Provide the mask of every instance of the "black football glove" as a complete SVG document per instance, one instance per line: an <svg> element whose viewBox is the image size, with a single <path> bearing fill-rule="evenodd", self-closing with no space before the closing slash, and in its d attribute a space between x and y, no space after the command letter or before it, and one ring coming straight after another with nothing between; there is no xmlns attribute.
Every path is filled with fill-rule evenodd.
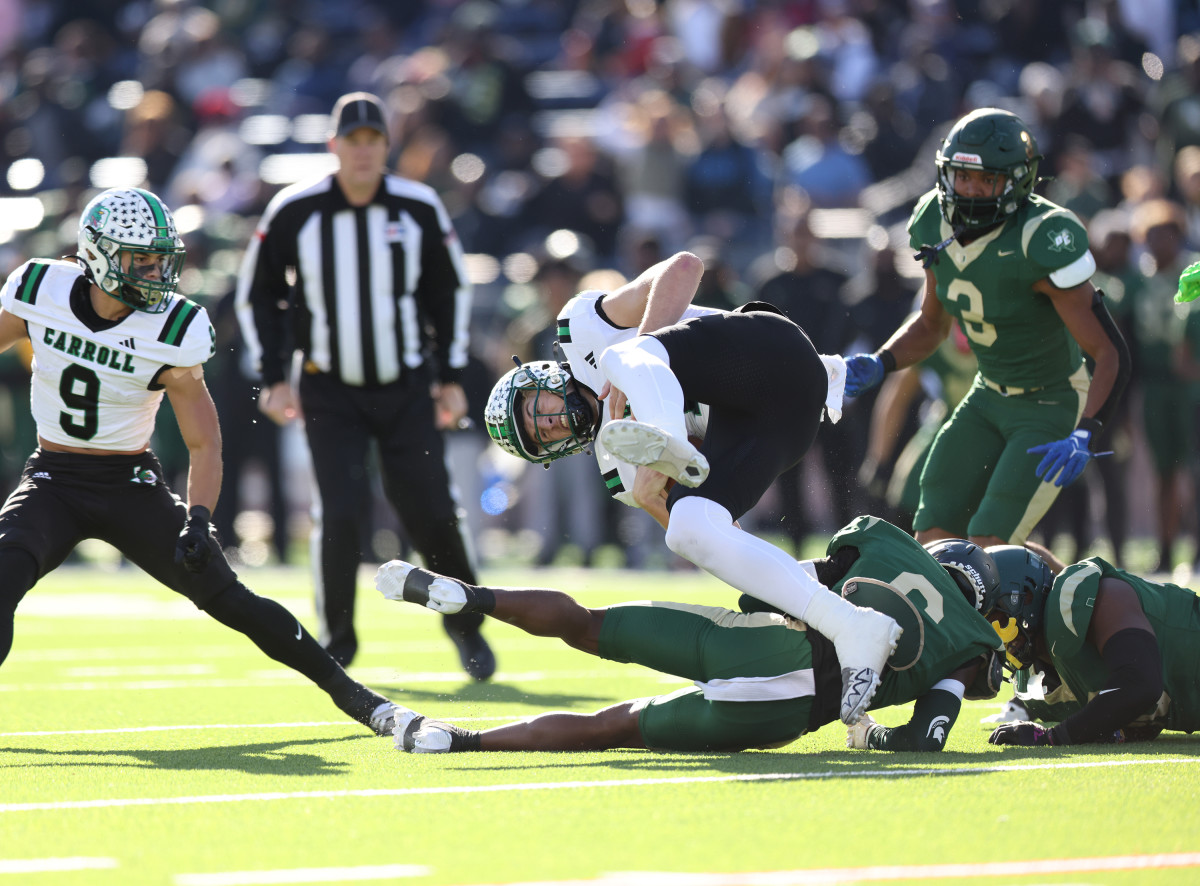
<svg viewBox="0 0 1200 886"><path fill-rule="evenodd" d="M189 572L196 574L202 573L208 565L212 555L209 542L211 513L207 507L197 505L189 508L188 517L176 543L174 560L176 564L182 563Z"/></svg>
<svg viewBox="0 0 1200 886"><path fill-rule="evenodd" d="M1029 721L1016 721L1001 725L994 730L989 737L989 743L999 745L1037 746L1044 745L1052 745L1053 741L1050 729Z"/></svg>

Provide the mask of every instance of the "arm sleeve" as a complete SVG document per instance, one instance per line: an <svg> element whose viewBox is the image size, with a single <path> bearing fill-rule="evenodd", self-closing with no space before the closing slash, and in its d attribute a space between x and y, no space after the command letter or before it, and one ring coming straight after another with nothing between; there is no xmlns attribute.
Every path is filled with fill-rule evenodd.
<svg viewBox="0 0 1200 886"><path fill-rule="evenodd" d="M873 727L867 737L867 745L870 749L892 751L939 751L943 749L950 730L957 718L961 705L961 699L964 688L958 681L946 679L941 681L916 701L913 716L907 724L893 728L878 726Z"/></svg>
<svg viewBox="0 0 1200 886"><path fill-rule="evenodd" d="M1154 635L1142 629L1128 628L1117 632L1106 642L1101 656L1108 672L1108 679L1104 688L1082 708L1052 729L1053 744L1057 745L1110 741L1113 734L1153 708L1163 693L1162 661L1159 646Z"/></svg>
<svg viewBox="0 0 1200 886"><path fill-rule="evenodd" d="M1116 323L1105 305L1103 292L1097 290L1093 298L1092 311L1118 352L1118 374L1109 395L1094 416L1094 420L1104 426L1111 420L1130 378L1132 362L1129 348Z"/></svg>
<svg viewBox="0 0 1200 886"><path fill-rule="evenodd" d="M289 338L285 323L291 295L285 270L288 265L286 236L272 207L268 208L251 238L244 257L235 297L235 308L241 332L253 364L259 369L265 387L285 380L290 359Z"/></svg>
<svg viewBox="0 0 1200 886"><path fill-rule="evenodd" d="M460 380L468 359L469 327L472 299L472 291L466 276L461 245L447 213L437 196L431 195L432 211L424 223L422 242L421 277L417 284L416 297L422 312L432 325L438 379L447 382L456 382Z"/></svg>

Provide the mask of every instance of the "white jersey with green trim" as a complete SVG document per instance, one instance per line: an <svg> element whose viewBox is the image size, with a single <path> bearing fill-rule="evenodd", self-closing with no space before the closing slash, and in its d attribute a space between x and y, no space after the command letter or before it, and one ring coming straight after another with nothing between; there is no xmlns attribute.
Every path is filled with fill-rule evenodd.
<svg viewBox="0 0 1200 886"><path fill-rule="evenodd" d="M614 324L603 311L602 302L606 292L590 290L578 294L568 301L556 318L558 342L573 377L597 394L603 389L606 380L598 365L601 354L609 347L636 337L638 333L637 327L621 327ZM597 439L591 442L603 479L612 497L631 507L639 507L631 496L637 467L616 458ZM707 429L709 410L708 404L685 403L685 425L689 437L703 438ZM689 304L681 320L721 312L710 308ZM601 402L601 425L609 421L608 408Z"/></svg>
<svg viewBox="0 0 1200 886"><path fill-rule="evenodd" d="M72 262L34 259L13 271L0 291L0 307L25 322L33 351L31 405L39 436L48 441L72 447L136 452L148 445L164 390L157 380L164 368L201 365L214 354L215 333L204 309L176 294L165 299L166 310L158 313L135 311L107 328L93 329L72 308L72 291L78 286L87 286L81 267Z"/></svg>

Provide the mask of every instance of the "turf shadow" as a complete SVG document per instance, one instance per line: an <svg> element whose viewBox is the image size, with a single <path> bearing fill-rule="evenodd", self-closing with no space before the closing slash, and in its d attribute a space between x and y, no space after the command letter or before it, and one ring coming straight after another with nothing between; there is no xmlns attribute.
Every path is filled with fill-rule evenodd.
<svg viewBox="0 0 1200 886"><path fill-rule="evenodd" d="M544 693L532 692L525 688L499 683L469 681L451 691L438 691L394 685L373 684L372 688L400 704L415 708L424 714L439 716L436 711L426 711L419 708L418 703L431 702L511 703L523 703L547 710L585 703L603 707L614 703L610 695L592 695L577 693Z"/></svg>
<svg viewBox="0 0 1200 886"><path fill-rule="evenodd" d="M9 753L46 758L41 762L23 761L20 768L41 767L88 767L105 766L124 768L135 766L152 769L190 771L228 771L277 777L306 777L347 773L352 767L343 762L331 762L318 754L292 750L298 746L323 745L358 739L358 735L333 738L308 739L175 749L119 748L75 748L68 750L53 750L35 747L0 747L0 760Z"/></svg>

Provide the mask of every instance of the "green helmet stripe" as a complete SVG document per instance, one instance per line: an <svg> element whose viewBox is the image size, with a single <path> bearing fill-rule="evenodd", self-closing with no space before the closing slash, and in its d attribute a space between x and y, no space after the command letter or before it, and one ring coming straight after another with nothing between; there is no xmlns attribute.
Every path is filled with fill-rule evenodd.
<svg viewBox="0 0 1200 886"><path fill-rule="evenodd" d="M154 218L155 226L160 229L165 230L169 228L169 221L165 210L160 201L151 193L142 189L133 189L135 193L139 194L146 202Z"/></svg>

